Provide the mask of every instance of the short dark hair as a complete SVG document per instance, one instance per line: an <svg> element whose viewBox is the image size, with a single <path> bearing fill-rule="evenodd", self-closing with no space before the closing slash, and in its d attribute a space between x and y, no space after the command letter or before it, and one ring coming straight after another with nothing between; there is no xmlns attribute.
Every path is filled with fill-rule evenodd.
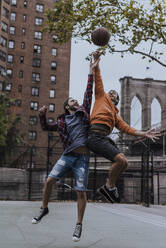
<svg viewBox="0 0 166 248"><path fill-rule="evenodd" d="M68 102L71 97L68 97L64 102L63 106L65 111L65 113L69 113L69 112L66 108L66 107L68 104Z"/></svg>

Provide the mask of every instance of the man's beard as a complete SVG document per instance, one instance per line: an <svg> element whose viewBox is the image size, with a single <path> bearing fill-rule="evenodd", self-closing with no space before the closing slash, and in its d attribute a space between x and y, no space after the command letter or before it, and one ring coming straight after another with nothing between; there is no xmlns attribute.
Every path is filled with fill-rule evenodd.
<svg viewBox="0 0 166 248"><path fill-rule="evenodd" d="M70 105L69 110L74 111L76 111L78 108L78 106L71 106Z"/></svg>
<svg viewBox="0 0 166 248"><path fill-rule="evenodd" d="M117 106L119 102L117 99L113 99L111 98L112 101L115 106Z"/></svg>
<svg viewBox="0 0 166 248"><path fill-rule="evenodd" d="M115 100L114 103L115 106L117 106L119 102L118 100Z"/></svg>

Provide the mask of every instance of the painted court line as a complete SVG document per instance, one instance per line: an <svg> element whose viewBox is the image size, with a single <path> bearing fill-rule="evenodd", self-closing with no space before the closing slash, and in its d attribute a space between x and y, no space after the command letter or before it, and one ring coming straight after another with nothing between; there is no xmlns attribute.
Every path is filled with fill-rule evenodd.
<svg viewBox="0 0 166 248"><path fill-rule="evenodd" d="M166 217L150 214L144 213L141 211L137 211L124 208L119 209L115 209L102 206L99 206L95 205L94 207L110 213L119 215L124 217L133 219L143 223L150 224L164 228L166 228Z"/></svg>

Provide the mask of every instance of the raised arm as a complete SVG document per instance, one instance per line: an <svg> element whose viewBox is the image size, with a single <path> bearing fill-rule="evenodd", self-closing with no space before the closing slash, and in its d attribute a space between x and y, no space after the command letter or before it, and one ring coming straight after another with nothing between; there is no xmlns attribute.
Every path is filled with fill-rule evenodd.
<svg viewBox="0 0 166 248"><path fill-rule="evenodd" d="M103 83L100 72L99 63L99 61L95 68L95 74L94 72L95 76L95 97L96 99L102 97L104 94L104 88ZM103 51L100 51L98 50L94 52L93 55L95 61L98 60L100 60L100 57L103 53Z"/></svg>
<svg viewBox="0 0 166 248"><path fill-rule="evenodd" d="M86 90L84 94L83 105L87 113L90 114L90 110L92 101L93 85L93 74L89 74L88 77L88 81Z"/></svg>
<svg viewBox="0 0 166 248"><path fill-rule="evenodd" d="M46 118L46 114L47 110L46 106L43 106L43 107L39 109L39 115L41 127L43 131L57 131L57 123L48 123Z"/></svg>

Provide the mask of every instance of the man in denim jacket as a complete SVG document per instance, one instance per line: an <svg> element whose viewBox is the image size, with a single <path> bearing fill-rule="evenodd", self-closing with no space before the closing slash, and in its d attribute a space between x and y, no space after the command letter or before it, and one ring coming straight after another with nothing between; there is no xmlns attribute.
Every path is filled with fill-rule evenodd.
<svg viewBox="0 0 166 248"><path fill-rule="evenodd" d="M32 221L33 225L37 223L49 212L48 208L48 204L52 189L53 184L57 182L68 170L72 170L75 180L75 189L77 193L77 203L78 213L77 222L73 236L73 241L79 241L81 236L82 228L82 222L86 205L86 190L88 182L89 160L89 151L86 145L88 136L91 103L92 101L93 79L93 71L99 62L99 58L95 61L90 63L90 73L88 76L88 82L86 90L84 96L83 104L80 106L76 100L70 97L64 102L64 107L65 113L59 116L58 117L56 123L48 123L46 119L46 113L47 109L45 105L39 110L39 114L41 126L44 131L57 131L61 138L63 144L64 150L63 154L53 167L45 183L43 197L42 206L39 215L35 217Z"/></svg>

